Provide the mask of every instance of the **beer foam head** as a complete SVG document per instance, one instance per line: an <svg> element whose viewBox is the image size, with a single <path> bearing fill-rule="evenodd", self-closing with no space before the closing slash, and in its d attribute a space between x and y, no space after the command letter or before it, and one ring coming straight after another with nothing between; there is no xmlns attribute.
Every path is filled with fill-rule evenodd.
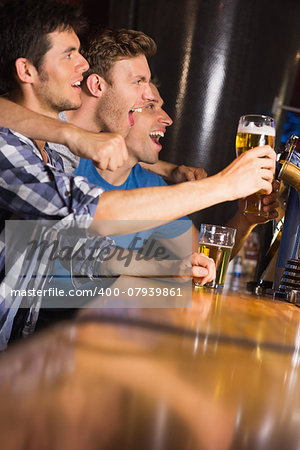
<svg viewBox="0 0 300 450"><path fill-rule="evenodd" d="M274 136L275 138L275 128L265 125L261 126L257 126L254 122L249 122L249 124L247 125L239 125L238 128L238 133L242 133L257 134L261 135L262 134L269 136Z"/></svg>

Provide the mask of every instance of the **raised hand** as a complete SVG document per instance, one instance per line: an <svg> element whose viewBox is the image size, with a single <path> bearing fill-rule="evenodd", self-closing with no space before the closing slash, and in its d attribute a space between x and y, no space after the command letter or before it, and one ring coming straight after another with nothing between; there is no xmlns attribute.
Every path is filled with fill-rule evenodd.
<svg viewBox="0 0 300 450"><path fill-rule="evenodd" d="M174 183L179 183L187 181L191 181L200 180L207 177L207 173L206 172L203 168L199 167L194 167L182 165L178 165L171 173L170 176L170 180Z"/></svg>
<svg viewBox="0 0 300 450"><path fill-rule="evenodd" d="M105 170L107 169L113 171L122 166L128 157L128 151L124 139L121 135L113 133L103 133L105 132L96 133L88 131L76 127L75 126L66 144L72 152L78 156L87 159L91 159L97 168Z"/></svg>
<svg viewBox="0 0 300 450"><path fill-rule="evenodd" d="M269 213L267 218L261 215L247 214L243 217L248 221L249 226L259 224L265 223L270 220L272 220L278 217L277 209L279 206L278 195L278 191L280 183L278 180L273 180L272 185L272 190L271 194L262 196L263 211ZM243 214L244 205L243 204L244 200L242 198L239 202L239 208L240 214Z"/></svg>
<svg viewBox="0 0 300 450"><path fill-rule="evenodd" d="M237 158L227 167L216 176L216 178L222 179L229 196L231 200L246 197L260 191L262 191L267 194L271 194L273 177L275 172L276 158L276 154L270 146L263 146L261 147L257 147L249 151L242 154Z"/></svg>

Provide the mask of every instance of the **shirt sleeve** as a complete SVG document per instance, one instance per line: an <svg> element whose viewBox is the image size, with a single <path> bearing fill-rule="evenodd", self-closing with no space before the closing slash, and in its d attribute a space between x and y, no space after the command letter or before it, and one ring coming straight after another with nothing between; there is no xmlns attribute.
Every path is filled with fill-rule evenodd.
<svg viewBox="0 0 300 450"><path fill-rule="evenodd" d="M0 134L0 163L1 167L0 186L0 208L21 219L33 220L48 219L59 219L67 217L75 222L85 223L87 228L94 217L99 198L103 191L100 187L90 183L83 177L66 174L61 168L43 162L33 151L29 144L23 143L15 136L11 134L9 144Z"/></svg>

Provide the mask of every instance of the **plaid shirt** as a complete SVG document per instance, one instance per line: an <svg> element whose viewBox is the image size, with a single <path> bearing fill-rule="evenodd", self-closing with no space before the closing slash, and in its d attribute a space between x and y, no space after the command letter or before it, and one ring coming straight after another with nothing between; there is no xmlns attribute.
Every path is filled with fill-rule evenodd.
<svg viewBox="0 0 300 450"><path fill-rule="evenodd" d="M40 153L31 140L9 129L0 127L0 268L1 274L0 297L0 350L6 347L11 331L13 320L24 296L18 295L12 295L11 290L16 288L16 274L24 273L18 283L18 289L25 289L32 288L41 289L50 273L49 253L39 260L26 261L26 256L23 251L18 251L18 241L22 238L16 235L14 245L16 250L13 262L5 268L5 248L7 244L4 232L13 222L4 222L14 220L54 220L55 226L50 229L51 238L55 238L60 231L72 226L85 230L89 227L93 219L99 199L103 189L90 183L83 177L66 174L63 170L63 163L61 157L51 148L51 144L46 144L45 149L48 156L48 164L44 163ZM28 300L30 307L29 319L23 332L24 335L31 333L34 329L41 301L40 296ZM113 246L113 241L105 237L99 237L99 247ZM86 261L84 266L87 276L93 277L92 268L87 268Z"/></svg>

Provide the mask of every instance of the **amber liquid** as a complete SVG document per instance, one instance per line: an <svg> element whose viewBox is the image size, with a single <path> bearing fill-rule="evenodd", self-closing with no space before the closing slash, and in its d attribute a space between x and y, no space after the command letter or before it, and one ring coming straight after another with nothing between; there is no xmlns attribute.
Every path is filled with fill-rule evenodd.
<svg viewBox="0 0 300 450"><path fill-rule="evenodd" d="M268 145L274 148L275 142L275 136L264 134L254 134L248 133L238 132L236 138L236 146L237 156L255 147L259 146ZM260 191L244 199L244 214L253 214L264 217L268 218L268 213L263 211L262 196L265 193Z"/></svg>
<svg viewBox="0 0 300 450"><path fill-rule="evenodd" d="M272 136L264 134L254 134L238 132L236 138L236 144L237 156L255 147L260 146L268 145L274 148L275 142L275 136Z"/></svg>
<svg viewBox="0 0 300 450"><path fill-rule="evenodd" d="M230 258L232 247L227 247L218 245L203 243L199 243L199 248L198 253L203 253L207 256L211 258L215 261L216 269L216 276L215 280L205 285L209 287L223 288Z"/></svg>

